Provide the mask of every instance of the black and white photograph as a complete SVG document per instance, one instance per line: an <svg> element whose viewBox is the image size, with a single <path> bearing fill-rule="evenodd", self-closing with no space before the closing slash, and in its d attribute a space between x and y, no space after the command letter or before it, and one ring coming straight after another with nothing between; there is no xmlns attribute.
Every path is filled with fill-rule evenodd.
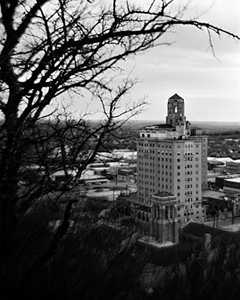
<svg viewBox="0 0 240 300"><path fill-rule="evenodd" d="M0 299L53 300L210 300L240 299L240 0L0 0Z"/></svg>

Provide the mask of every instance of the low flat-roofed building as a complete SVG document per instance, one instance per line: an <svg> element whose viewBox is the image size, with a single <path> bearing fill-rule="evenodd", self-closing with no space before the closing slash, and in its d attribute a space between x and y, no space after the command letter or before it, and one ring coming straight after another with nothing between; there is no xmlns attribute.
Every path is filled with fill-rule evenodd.
<svg viewBox="0 0 240 300"><path fill-rule="evenodd" d="M223 187L223 191L225 195L225 199L230 203L231 203L232 211L234 216L239 216L240 214L240 176L239 174L235 174L231 177L227 178L224 179Z"/></svg>
<svg viewBox="0 0 240 300"><path fill-rule="evenodd" d="M81 184L91 185L106 184L110 182L106 177L99 175L94 174L94 171L93 173L88 171L84 172L80 178L79 183Z"/></svg>
<svg viewBox="0 0 240 300"><path fill-rule="evenodd" d="M228 178L224 179L224 189L229 188L236 190L240 192L240 177L238 174L238 177L230 178Z"/></svg>
<svg viewBox="0 0 240 300"><path fill-rule="evenodd" d="M91 185L102 184L109 183L109 180L105 177L100 175L96 175L94 171L95 170L85 170L82 174L79 180L79 183ZM54 181L59 182L59 183L65 181L67 176L74 178L76 175L77 177L77 171L75 170L67 170L67 175L65 170L59 170L55 172L51 175L51 176Z"/></svg>
<svg viewBox="0 0 240 300"><path fill-rule="evenodd" d="M236 160L236 161L227 162L226 165L226 172L233 174L240 173L240 160Z"/></svg>
<svg viewBox="0 0 240 300"><path fill-rule="evenodd" d="M204 191L203 194L203 200L209 199L212 200L210 199L215 200L224 200L225 195L226 196L224 192L217 191L207 190L208 191Z"/></svg>
<svg viewBox="0 0 240 300"><path fill-rule="evenodd" d="M234 216L239 216L240 214L240 175L239 177L233 178L228 179L224 180L224 186L223 190L227 197L230 202L231 200L233 211Z"/></svg>
<svg viewBox="0 0 240 300"><path fill-rule="evenodd" d="M131 168L122 168L118 170L117 175L117 180L121 182L132 183L136 183L136 170Z"/></svg>
<svg viewBox="0 0 240 300"><path fill-rule="evenodd" d="M233 160L232 158L228 157L207 157L208 164L209 163L221 162L225 167L226 165L227 162L232 162Z"/></svg>
<svg viewBox="0 0 240 300"><path fill-rule="evenodd" d="M203 204L205 208L205 222L212 222L212 220L216 226L218 224L217 223L221 222L221 224L225 224L226 220L227 219L229 215L229 211L231 207L231 201L227 196L225 192L219 191L214 191L208 190L203 192Z"/></svg>
<svg viewBox="0 0 240 300"><path fill-rule="evenodd" d="M221 189L223 189L224 185L224 181L227 179L230 179L240 177L240 174L229 174L227 175L223 175L217 176L215 182L217 187Z"/></svg>
<svg viewBox="0 0 240 300"><path fill-rule="evenodd" d="M225 167L225 166L224 162L216 160L208 160L208 170L215 170L217 168L221 167Z"/></svg>
<svg viewBox="0 0 240 300"><path fill-rule="evenodd" d="M210 183L215 183L217 177L222 175L221 174L221 173L218 172L218 173L212 171L208 171L207 176L207 182Z"/></svg>
<svg viewBox="0 0 240 300"><path fill-rule="evenodd" d="M137 151L132 151L128 149L117 149L112 151L113 157L116 159L121 159L135 161L137 160Z"/></svg>

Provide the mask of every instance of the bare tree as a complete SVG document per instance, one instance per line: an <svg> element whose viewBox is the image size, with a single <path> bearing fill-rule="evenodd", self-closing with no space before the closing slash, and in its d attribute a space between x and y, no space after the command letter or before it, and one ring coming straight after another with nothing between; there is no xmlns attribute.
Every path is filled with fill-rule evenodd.
<svg viewBox="0 0 240 300"><path fill-rule="evenodd" d="M175 0L165 0L153 1L145 8L138 7L129 1L120 1L114 0L103 8L96 1L78 0L1 0L0 5L1 18L0 23L0 108L3 119L0 126L0 141L1 145L0 162L1 177L0 182L0 255L6 255L9 248L9 243L17 225L16 208L21 198L25 197L19 190L19 174L26 152L35 144L35 151L39 153L45 167L45 173L48 177L50 171L44 156L44 149L40 147L40 136L33 130L40 119L44 118L45 110L56 99L67 92L75 93L82 97L82 91L86 90L96 97L96 101L101 105L103 118L99 126L90 129L84 120L68 123L67 130L72 132L72 136L70 156L62 161L62 167L67 171L66 163L74 164L80 153L84 153L86 146L91 141L91 151L82 157L82 162L77 170L78 174L93 160L105 136L122 124L122 122L132 116L140 108L141 104L125 107L120 105L120 101L126 94L133 84L127 80L118 87L114 86L110 78L118 69L119 63L130 55L143 51L160 44L165 33L177 26L192 26L200 30L207 30L212 45L211 34L225 34L233 38L240 39L237 35L214 26L210 24L191 19L184 19L183 12L172 9ZM66 137L63 129L58 128L56 136L61 149L61 157L68 155L65 151ZM35 189L31 196L33 199L37 194ZM35 133L28 138L31 131ZM47 135L42 135L43 140Z"/></svg>

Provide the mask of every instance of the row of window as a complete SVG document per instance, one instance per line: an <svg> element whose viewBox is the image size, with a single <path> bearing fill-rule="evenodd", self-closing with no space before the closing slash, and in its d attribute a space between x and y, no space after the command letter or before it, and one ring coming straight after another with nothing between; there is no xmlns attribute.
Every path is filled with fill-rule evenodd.
<svg viewBox="0 0 240 300"><path fill-rule="evenodd" d="M140 186L139 187L140 190L142 187L142 185L155 186L155 182L154 181L142 180L138 179L140 180L138 181ZM164 184L165 183L162 181L168 182L169 182L168 178L164 178L166 179L161 181L163 182L159 182L158 185L158 187L160 187L168 189L168 188L172 189L172 185ZM191 184L187 185L185 185L185 189L192 189L193 187L193 185ZM189 193L185 192L185 195L190 195L192 194L192 190L191 193ZM179 186L177 186L177 190L179 190L182 188ZM197 185L196 183L196 189L200 188L199 187L198 183ZM198 194L198 190L196 190L196 194ZM180 193L177 193L178 196L180 196ZM154 178L150 178L148 179L152 179Z"/></svg>
<svg viewBox="0 0 240 300"><path fill-rule="evenodd" d="M167 168L165 172L162 168L161 170L145 169L143 170L139 168L139 172L138 176L140 177L142 176L144 177L145 175L152 174L154 175L154 177L158 175L160 177L172 177L172 173L170 169L170 171L167 171Z"/></svg>
<svg viewBox="0 0 240 300"><path fill-rule="evenodd" d="M156 152L150 150L150 151L146 149L147 150L139 150L138 152L138 156L139 160L141 158L147 157L149 159L154 159L159 158L157 159L164 158L166 156L172 156L172 153L170 152L161 152L163 153L158 152L155 153L159 155L150 156L146 154L148 153L152 153L153 154ZM191 161L195 158L195 160L199 161L199 157L196 157L197 156L192 154L190 155L185 155L184 153L184 161L191 160ZM183 160L178 157L182 154L176 154L178 155L177 162L181 162ZM146 155L141 155L141 153L143 153Z"/></svg>
<svg viewBox="0 0 240 300"><path fill-rule="evenodd" d="M136 152L141 153L149 153L161 155L170 155L171 157L172 153L173 152L166 152L162 151L160 152L156 150L152 150L148 148L145 148L141 149L141 148Z"/></svg>
<svg viewBox="0 0 240 300"><path fill-rule="evenodd" d="M156 147L168 149L172 149L172 145L168 144L163 144L155 143L157 144L152 143L140 142L138 144L139 146L152 147ZM195 148L193 147L199 148L200 145L198 144L184 144L184 148L188 151L190 150L188 149ZM177 147L178 149L182 148L183 144L178 144ZM148 134L148 137L150 137L150 134ZM144 134L141 136L144 137Z"/></svg>
<svg viewBox="0 0 240 300"><path fill-rule="evenodd" d="M169 181L171 176L171 172L168 177L168 173L167 175L166 173L167 176L159 177L161 176L157 177L155 176L157 175L142 174L141 177L143 181L145 177L146 178L155 179L163 181ZM140 177L139 175L139 179L140 181Z"/></svg>
<svg viewBox="0 0 240 300"><path fill-rule="evenodd" d="M160 163L156 164L149 162L139 162L138 165L139 170L142 169L140 168L145 166L144 170L146 171L149 169L146 167L154 167L154 171L155 170L159 168L161 169L166 168L172 169L172 165L168 164L163 164L161 165ZM158 168L155 167L158 166Z"/></svg>
<svg viewBox="0 0 240 300"><path fill-rule="evenodd" d="M152 147L156 147L166 149L172 149L172 145L164 144L159 144L147 143L143 143L139 142L138 145L139 146Z"/></svg>
<svg viewBox="0 0 240 300"><path fill-rule="evenodd" d="M153 192L156 191L151 187L149 186L154 184L149 184L148 187L140 186L139 186L138 190L139 188L139 192L140 191L144 190L146 192L144 193ZM172 189L172 185L170 184L158 184L159 191L160 190L167 190L171 189L170 190Z"/></svg>

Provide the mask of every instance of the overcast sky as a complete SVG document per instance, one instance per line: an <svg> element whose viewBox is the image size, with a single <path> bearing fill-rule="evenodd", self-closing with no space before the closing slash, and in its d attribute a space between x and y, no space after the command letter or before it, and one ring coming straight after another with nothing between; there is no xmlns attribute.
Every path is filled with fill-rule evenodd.
<svg viewBox="0 0 240 300"><path fill-rule="evenodd" d="M145 97L148 103L146 109L136 118L142 120L165 120L168 98L176 92L185 99L185 110L188 121L223 121L240 122L240 42L222 34L220 38L213 35L215 58L209 45L207 32L194 28L182 26L165 36L162 41L172 42L171 46L161 46L151 49L144 53L136 55L125 63L126 75L131 69L131 77L137 79L138 83L131 92L130 98L134 101ZM200 16L199 21L205 21L240 35L240 0L178 0L173 2L182 5L187 1L189 4L184 19ZM86 104L86 97L70 97L75 114L78 115L87 108L91 107L90 111L98 112L100 108L96 106L96 100ZM131 0L144 5L151 0ZM89 118L99 119L99 114L90 114ZM104 0L108 3L112 3L112 0Z"/></svg>
<svg viewBox="0 0 240 300"><path fill-rule="evenodd" d="M166 108L167 100L172 94L177 93L185 99L185 110L188 119L194 121L240 121L240 42L233 40L228 37L214 38L214 45L216 57L214 57L209 46L207 34L196 30L182 27L178 29L175 33L171 33L166 40L175 42L170 46L164 47L158 47L136 57L131 62L134 67L133 76L138 78L139 82L132 92L131 97L141 98L144 94L149 104L147 108L138 118L145 120L164 120L166 113ZM193 16L204 13L199 20L203 21L207 21L233 32L240 34L240 0L192 0L188 9L188 15Z"/></svg>

